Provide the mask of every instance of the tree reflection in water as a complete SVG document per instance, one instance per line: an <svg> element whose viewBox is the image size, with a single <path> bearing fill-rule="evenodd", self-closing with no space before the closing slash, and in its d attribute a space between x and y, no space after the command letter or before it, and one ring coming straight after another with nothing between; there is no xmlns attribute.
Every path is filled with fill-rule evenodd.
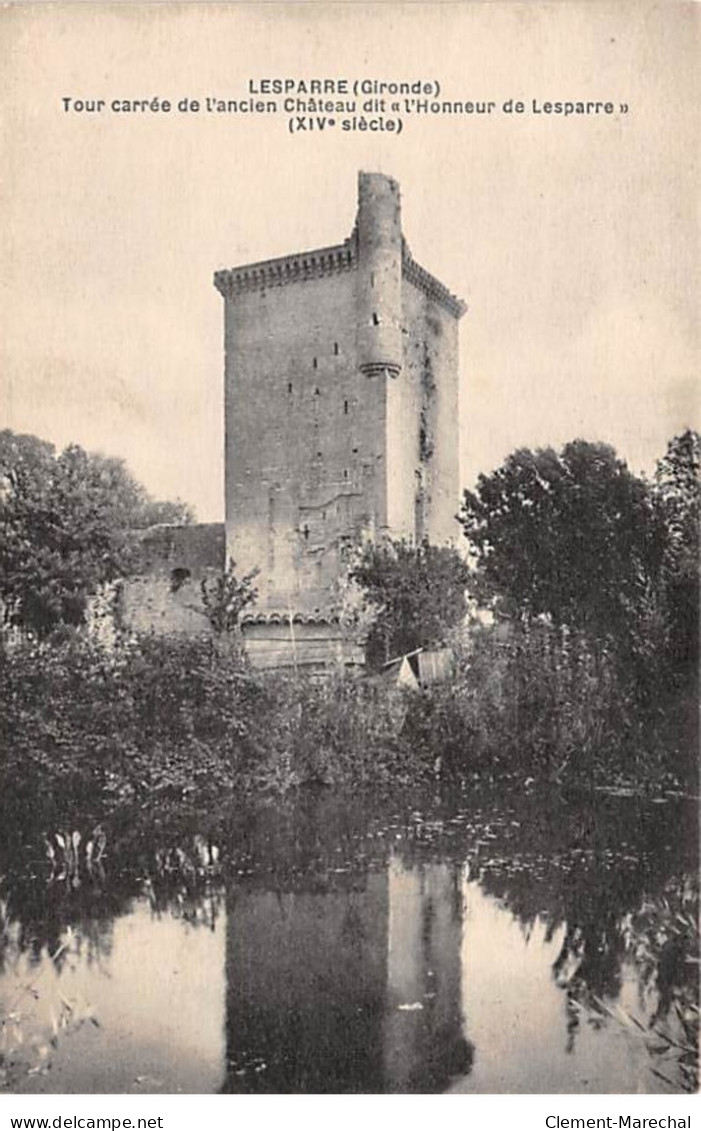
<svg viewBox="0 0 701 1131"><path fill-rule="evenodd" d="M106 825L107 845L101 868L82 862L70 871L46 858L43 830L0 863L0 969L5 987L29 982L50 963L57 975L52 992L58 993L62 969L98 965L110 970L115 922L146 904L152 917L179 918L188 928L225 932L226 1062L221 1068L224 1091L440 1091L480 1063L479 1039L465 1014L464 957L472 926L464 905L466 868L483 893L519 923L525 940L536 931L559 949L552 961L552 982L563 991L565 1048L575 1056L579 1032L624 1025L650 1048L651 1064L664 1086L677 1089L694 1087L698 1025L697 838L694 807L673 801L663 806L604 796L592 804L523 792L511 797L503 788L460 797L350 798L325 791L262 807L187 817L143 814ZM26 1026L42 1026L40 1011L26 1010ZM16 1073L5 1085L21 1089Z"/></svg>

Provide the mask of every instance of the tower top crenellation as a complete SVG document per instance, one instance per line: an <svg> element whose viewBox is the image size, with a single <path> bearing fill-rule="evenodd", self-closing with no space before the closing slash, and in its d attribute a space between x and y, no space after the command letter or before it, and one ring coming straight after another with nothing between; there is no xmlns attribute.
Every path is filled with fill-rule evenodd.
<svg viewBox="0 0 701 1131"><path fill-rule="evenodd" d="M232 300L247 292L257 292L354 270L358 267L359 218L363 210L370 223L370 241L382 239L384 229L394 215L395 229L401 237L401 275L458 319L466 312L467 306L433 275L415 260L401 231L401 196L399 182L383 173L358 171L358 214L351 234L341 243L219 270L214 275L214 286L225 299ZM378 232L377 221L381 216L383 221Z"/></svg>

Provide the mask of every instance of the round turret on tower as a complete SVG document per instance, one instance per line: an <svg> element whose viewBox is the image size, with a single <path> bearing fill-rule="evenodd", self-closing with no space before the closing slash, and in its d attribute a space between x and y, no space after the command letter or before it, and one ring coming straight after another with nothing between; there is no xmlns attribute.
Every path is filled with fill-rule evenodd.
<svg viewBox="0 0 701 1131"><path fill-rule="evenodd" d="M402 241L399 185L391 178L382 174L360 172L358 182L358 208L356 231L358 257L357 294L358 326L358 358L360 370L368 376L382 374L397 377L402 367L401 303Z"/></svg>

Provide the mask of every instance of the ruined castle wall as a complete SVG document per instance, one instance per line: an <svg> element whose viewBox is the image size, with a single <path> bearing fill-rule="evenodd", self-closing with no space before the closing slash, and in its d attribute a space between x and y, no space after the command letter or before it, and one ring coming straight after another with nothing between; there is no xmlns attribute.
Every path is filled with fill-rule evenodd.
<svg viewBox="0 0 701 1131"><path fill-rule="evenodd" d="M198 580L189 578L181 588L174 590L168 576L161 574L133 576L124 582L120 593L118 606L120 622L132 632L138 634L201 636L210 634L210 626L205 614Z"/></svg>
<svg viewBox="0 0 701 1131"><path fill-rule="evenodd" d="M224 526L218 523L183 526L159 525L143 532L140 539L138 572L120 583L117 605L117 619L124 627L136 633L199 635L210 633L209 621L205 615L201 589L202 581L222 571L224 567Z"/></svg>

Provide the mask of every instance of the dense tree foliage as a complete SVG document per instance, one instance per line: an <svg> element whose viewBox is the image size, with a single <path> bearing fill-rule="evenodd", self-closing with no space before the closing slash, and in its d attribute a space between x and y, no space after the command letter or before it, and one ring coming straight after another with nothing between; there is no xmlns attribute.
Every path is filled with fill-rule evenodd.
<svg viewBox="0 0 701 1131"><path fill-rule="evenodd" d="M661 620L665 629L665 642L668 660L676 673L697 669L699 657L699 539L701 523L701 438L698 433L688 430L670 442L667 452L657 465L655 477L655 494L666 532L661 591Z"/></svg>
<svg viewBox="0 0 701 1131"><path fill-rule="evenodd" d="M666 454L659 462L653 483L633 475L609 447L577 441L556 452L551 449L514 452L494 474L480 477L476 492L466 492L460 518L473 552L476 584L480 597L508 615L516 633L515 672L522 671L520 656L533 650L535 630L551 629L549 646L557 673L572 663L574 646L592 661L598 713L608 702L600 735L619 736L644 762L644 773L653 779L666 761L671 774L693 779L697 757L697 692L699 645L699 436L689 430L671 441ZM568 717L572 701L565 697L554 712L559 724Z"/></svg>
<svg viewBox="0 0 701 1131"><path fill-rule="evenodd" d="M73 444L57 455L53 446L32 436L0 431L0 601L4 623L24 627L44 637L58 624L80 625L84 617L88 598L101 584L121 576L131 568L135 557L129 531L161 521L191 521L191 511L182 503L160 503L150 498L144 488L133 478L122 461L87 452Z"/></svg>
<svg viewBox="0 0 701 1131"><path fill-rule="evenodd" d="M698 661L699 436L687 433L672 440L652 482L634 477L609 447L576 441L560 451L518 451L465 498L461 519L474 555L471 566L452 548L388 542L366 547L350 572L355 596L362 595L370 624L367 659L374 668L397 655L452 640L456 662L450 680L404 702L399 725L395 701L378 681L332 678L326 683L251 671L239 649L220 645L255 596L254 575L238 578L234 567L203 585L204 602L214 633L202 639L120 639L107 650L80 631L55 634L48 640L23 639L0 651L0 788L25 793L27 804L60 788L72 797L97 791L118 798L164 789L169 793L234 787L283 789L309 782L411 782L441 774L517 774L579 785L643 783L649 788L695 786L697 765L695 668ZM133 568L130 529L153 521L154 507L121 463L71 448L60 454L35 438L1 433L0 438L0 601L7 622L28 627L41 638L58 624L80 624L94 587ZM466 618L468 593L510 615L504 626L476 628L462 648L453 630Z"/></svg>
<svg viewBox="0 0 701 1131"><path fill-rule="evenodd" d="M481 475L475 492L465 491L460 519L474 554L483 598L498 599L511 615L523 621L546 615L553 623L618 639L626 635L634 618L641 615L660 582L667 538L664 521L648 484L632 474L610 446L577 440L564 446L561 451L520 449L508 457L503 466L489 476Z"/></svg>
<svg viewBox="0 0 701 1131"><path fill-rule="evenodd" d="M368 663L375 668L393 657L421 648L442 644L451 630L461 623L467 612L466 600L469 570L465 561L453 548L434 546L425 541L416 547L400 540L367 547L359 561L351 571L352 580L363 589L365 602L374 615L366 646Z"/></svg>

